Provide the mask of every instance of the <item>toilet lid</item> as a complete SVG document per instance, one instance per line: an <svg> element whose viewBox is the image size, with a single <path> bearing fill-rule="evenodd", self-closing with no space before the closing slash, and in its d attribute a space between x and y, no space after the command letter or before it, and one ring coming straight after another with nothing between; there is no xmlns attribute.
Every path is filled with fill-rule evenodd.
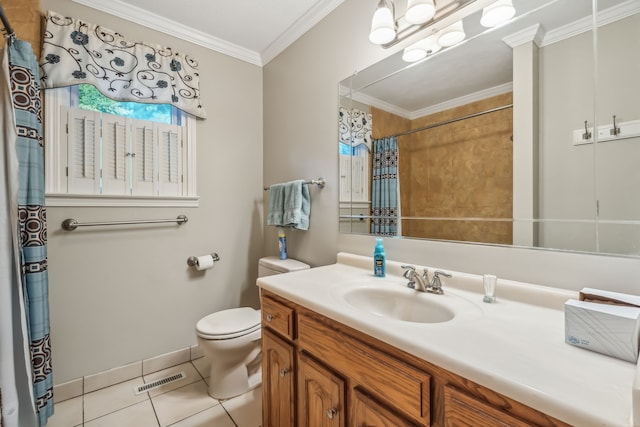
<svg viewBox="0 0 640 427"><path fill-rule="evenodd" d="M248 307L242 307L224 310L208 315L197 322L196 328L198 333L204 336L213 337L230 338L236 336L240 336L254 331L260 328L261 316L261 311Z"/></svg>

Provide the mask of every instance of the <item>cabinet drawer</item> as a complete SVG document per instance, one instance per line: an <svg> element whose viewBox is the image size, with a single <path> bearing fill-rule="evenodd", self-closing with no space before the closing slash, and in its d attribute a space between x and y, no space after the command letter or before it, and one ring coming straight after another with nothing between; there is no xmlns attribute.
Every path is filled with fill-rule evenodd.
<svg viewBox="0 0 640 427"><path fill-rule="evenodd" d="M371 426L382 427L419 427L418 424L410 422L398 416L364 394L357 388L352 395L351 405L351 416L350 425L356 427L367 427Z"/></svg>
<svg viewBox="0 0 640 427"><path fill-rule="evenodd" d="M294 310L291 308L275 300L268 297L262 297L262 322L264 326L268 327L282 335L292 340L294 339Z"/></svg>
<svg viewBox="0 0 640 427"><path fill-rule="evenodd" d="M306 314L298 313L298 342L300 347L316 357L329 363L331 368L352 379L364 389L378 400L416 420L423 424L430 425L430 375L413 367L350 336L334 329Z"/></svg>
<svg viewBox="0 0 640 427"><path fill-rule="evenodd" d="M478 426L495 427L529 427L534 425L522 421L498 409L455 389L449 386L444 386L444 399L445 427L474 427Z"/></svg>

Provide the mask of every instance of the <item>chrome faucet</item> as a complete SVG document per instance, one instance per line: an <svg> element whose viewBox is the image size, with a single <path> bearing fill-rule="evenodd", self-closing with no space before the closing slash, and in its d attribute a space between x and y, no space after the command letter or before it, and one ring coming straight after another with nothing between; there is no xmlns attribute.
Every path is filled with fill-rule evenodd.
<svg viewBox="0 0 640 427"><path fill-rule="evenodd" d="M440 276L443 276L448 278L452 277L452 275L443 271L438 270L434 272L433 278L429 282L428 269L425 268L422 275L416 272L414 265L403 265L401 266L405 270L402 276L409 280L407 286L421 292L426 292L438 294L443 294L442 284Z"/></svg>
<svg viewBox="0 0 640 427"><path fill-rule="evenodd" d="M428 291L434 293L439 294L443 294L442 283L440 277L441 275L445 277L450 278L452 277L452 275L443 271L438 270L434 272L434 274L431 283L430 283Z"/></svg>
<svg viewBox="0 0 640 427"><path fill-rule="evenodd" d="M409 280L407 286L422 292L427 292L429 285L428 273L428 269L425 268L421 277L415 270L415 267L412 265L403 265L401 266L405 271L402 276Z"/></svg>

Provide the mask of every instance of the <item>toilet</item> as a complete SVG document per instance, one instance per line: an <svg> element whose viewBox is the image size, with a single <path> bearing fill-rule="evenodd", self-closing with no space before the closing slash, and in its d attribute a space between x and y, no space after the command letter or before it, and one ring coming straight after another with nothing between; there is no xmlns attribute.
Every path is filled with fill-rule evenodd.
<svg viewBox="0 0 640 427"><path fill-rule="evenodd" d="M217 399L226 399L243 394L261 384L261 311L250 307L241 307L220 311L206 316L197 322L196 329L198 344L210 363L210 372L208 394ZM307 264L291 259L282 260L277 257L266 257L259 259L258 276L261 277L302 270L310 268Z"/></svg>

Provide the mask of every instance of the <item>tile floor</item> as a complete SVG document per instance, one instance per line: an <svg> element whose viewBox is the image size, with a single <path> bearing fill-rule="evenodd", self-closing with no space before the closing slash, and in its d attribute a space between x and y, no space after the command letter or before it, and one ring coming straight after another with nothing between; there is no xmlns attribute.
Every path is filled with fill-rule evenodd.
<svg viewBox="0 0 640 427"><path fill-rule="evenodd" d="M262 400L260 387L240 396L221 402L207 395L208 367L203 357L177 366L127 381L70 399L56 403L54 407L54 415L49 421L46 427L166 427L261 427ZM138 395L134 393L134 387L184 371L186 378L160 387Z"/></svg>

